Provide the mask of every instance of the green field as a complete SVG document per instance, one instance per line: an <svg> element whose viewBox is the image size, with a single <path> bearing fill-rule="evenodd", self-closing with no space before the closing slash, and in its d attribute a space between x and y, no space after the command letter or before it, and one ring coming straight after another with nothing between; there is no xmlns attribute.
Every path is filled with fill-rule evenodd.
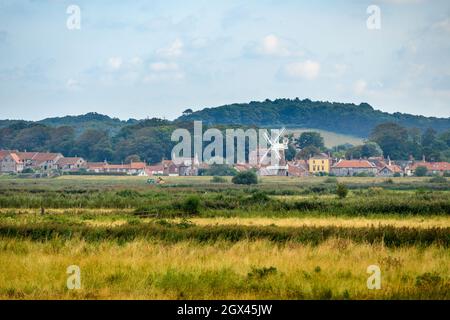
<svg viewBox="0 0 450 320"><path fill-rule="evenodd" d="M210 177L167 177L165 185L147 185L146 178L126 177L64 177L49 179L30 179L0 176L0 299L303 299L450 299L450 183L432 183L429 178L293 178L283 177L263 178L256 186L238 186L230 183L212 183ZM382 275L381 290L369 290L366 286L368 265L379 265ZM79 266L81 271L81 289L68 290L66 268L72 265ZM346 198L340 199L335 195L337 182L346 184L350 191Z"/></svg>

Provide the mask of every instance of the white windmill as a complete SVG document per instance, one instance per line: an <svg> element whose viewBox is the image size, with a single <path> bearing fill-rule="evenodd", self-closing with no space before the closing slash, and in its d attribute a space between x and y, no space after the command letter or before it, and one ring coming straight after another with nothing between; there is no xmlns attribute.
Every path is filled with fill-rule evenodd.
<svg viewBox="0 0 450 320"><path fill-rule="evenodd" d="M272 155L274 155L276 159L276 163L270 163L274 166L278 166L280 162L283 158L279 152L283 152L288 149L288 144L289 140L285 137L283 135L286 130L283 127L278 133L276 137L274 138L270 138L266 131L263 136L266 141L268 142L269 146L269 147L262 157L260 159L260 164L264 163L264 161L267 157L269 153ZM280 137L283 137L282 142L280 142ZM273 162L273 158L272 156L272 160Z"/></svg>

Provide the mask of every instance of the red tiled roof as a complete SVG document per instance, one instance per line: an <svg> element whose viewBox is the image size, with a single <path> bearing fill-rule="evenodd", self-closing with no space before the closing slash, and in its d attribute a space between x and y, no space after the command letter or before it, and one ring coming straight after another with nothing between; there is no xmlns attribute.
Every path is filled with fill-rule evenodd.
<svg viewBox="0 0 450 320"><path fill-rule="evenodd" d="M39 163L47 161L51 161L57 159L58 157L62 157L63 156L59 153L29 152L18 152L17 154L20 158L22 160L31 160L35 161Z"/></svg>
<svg viewBox="0 0 450 320"><path fill-rule="evenodd" d="M375 168L375 165L370 162L366 160L341 160L332 167L337 168Z"/></svg>
<svg viewBox="0 0 450 320"><path fill-rule="evenodd" d="M87 165L88 169L101 169L105 168L108 164L104 162L88 162Z"/></svg>
<svg viewBox="0 0 450 320"><path fill-rule="evenodd" d="M380 171L384 169L385 168L386 168L392 172L395 173L401 173L402 171L402 169L397 165L386 165L380 169Z"/></svg>
<svg viewBox="0 0 450 320"><path fill-rule="evenodd" d="M417 162L411 166L411 169L414 170L418 167L422 166L425 167L430 171L450 171L450 163L446 162Z"/></svg>
<svg viewBox="0 0 450 320"><path fill-rule="evenodd" d="M11 153L16 153L16 155L18 151L16 150L0 150L0 160L7 155Z"/></svg>
<svg viewBox="0 0 450 320"><path fill-rule="evenodd" d="M17 163L20 163L21 161L21 160L16 153L10 153L11 158Z"/></svg>
<svg viewBox="0 0 450 320"><path fill-rule="evenodd" d="M36 156L37 152L17 152L17 154L20 158L22 160L31 160Z"/></svg>

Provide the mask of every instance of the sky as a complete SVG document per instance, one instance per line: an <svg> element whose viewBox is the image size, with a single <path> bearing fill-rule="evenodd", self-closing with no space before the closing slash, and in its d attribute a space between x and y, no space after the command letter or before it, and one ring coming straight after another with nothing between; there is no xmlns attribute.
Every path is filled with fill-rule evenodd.
<svg viewBox="0 0 450 320"><path fill-rule="evenodd" d="M187 108L195 110L232 103L281 98L292 98L355 103L367 102L379 110L450 118L450 0L347 0L323 1L277 0L192 0L188 1L162 0L143 1L135 0L0 0L0 119L18 119L35 120L51 117L96 112L123 119L155 117L175 119Z"/></svg>

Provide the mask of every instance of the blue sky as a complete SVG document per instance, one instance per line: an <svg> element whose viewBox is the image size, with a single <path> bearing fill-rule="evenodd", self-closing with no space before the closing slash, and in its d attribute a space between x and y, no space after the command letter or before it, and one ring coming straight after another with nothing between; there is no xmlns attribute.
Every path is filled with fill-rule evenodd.
<svg viewBox="0 0 450 320"><path fill-rule="evenodd" d="M0 0L0 118L37 120L47 117L99 112L123 119L153 117L176 118L185 108L200 109L229 103L280 98L295 98L359 103L366 102L383 111L450 117L450 1L433 0L326 1L272 0L182 1L46 0ZM69 30L65 24L69 16L66 12L68 5L77 5L81 10L81 30ZM366 11L369 5L378 5L381 15L381 29L370 31L365 23L370 15Z"/></svg>

